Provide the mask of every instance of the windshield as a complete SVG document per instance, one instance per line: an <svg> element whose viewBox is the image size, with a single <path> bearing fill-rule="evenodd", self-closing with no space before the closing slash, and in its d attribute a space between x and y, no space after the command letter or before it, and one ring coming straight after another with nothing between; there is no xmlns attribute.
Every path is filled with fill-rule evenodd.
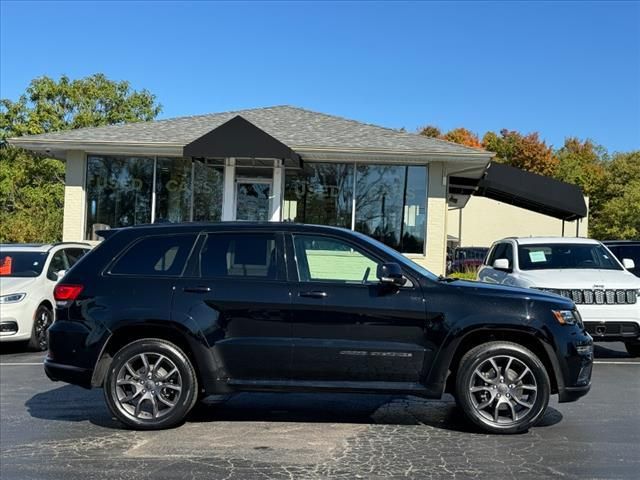
<svg viewBox="0 0 640 480"><path fill-rule="evenodd" d="M30 252L8 251L2 251L0 254L0 277L37 277L41 273L48 254L47 252Z"/></svg>
<svg viewBox="0 0 640 480"><path fill-rule="evenodd" d="M622 270L622 268L606 248L599 244L573 244L564 243L560 244L530 244L518 246L519 266L521 270L566 269L591 269Z"/></svg>

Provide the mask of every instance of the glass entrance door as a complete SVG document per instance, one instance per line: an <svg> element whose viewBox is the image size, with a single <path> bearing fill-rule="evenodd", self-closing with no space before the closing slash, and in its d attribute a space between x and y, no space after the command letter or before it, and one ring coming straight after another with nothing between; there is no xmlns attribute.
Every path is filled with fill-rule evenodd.
<svg viewBox="0 0 640 480"><path fill-rule="evenodd" d="M271 181L265 180L246 180L238 179L236 185L236 220L247 221L267 221L270 219L271 187Z"/></svg>

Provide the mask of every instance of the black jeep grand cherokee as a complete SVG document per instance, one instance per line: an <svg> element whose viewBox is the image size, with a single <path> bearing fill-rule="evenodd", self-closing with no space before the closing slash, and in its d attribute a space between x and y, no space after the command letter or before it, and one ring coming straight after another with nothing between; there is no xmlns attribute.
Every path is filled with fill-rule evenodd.
<svg viewBox="0 0 640 480"><path fill-rule="evenodd" d="M337 228L280 223L261 224L223 223L215 224L154 225L105 231L106 240L74 266L56 288L57 318L49 331L49 351L44 367L49 378L90 387L103 387L110 412L126 425L140 429L170 428L182 421L198 399L207 395L246 391L377 392L417 395L437 399L446 391L452 392L469 419L487 431L508 433L526 430L543 416L550 394L558 393L561 402L573 401L589 392L593 341L586 332L571 300L541 292L437 277L388 247L361 234Z"/></svg>

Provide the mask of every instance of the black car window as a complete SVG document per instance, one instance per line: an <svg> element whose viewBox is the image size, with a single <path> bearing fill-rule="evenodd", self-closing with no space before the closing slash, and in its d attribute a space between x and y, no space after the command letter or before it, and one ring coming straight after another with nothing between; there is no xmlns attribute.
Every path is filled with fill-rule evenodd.
<svg viewBox="0 0 640 480"><path fill-rule="evenodd" d="M606 245L621 263L625 258L633 260L635 264L635 268L629 270L635 274L640 273L640 245Z"/></svg>
<svg viewBox="0 0 640 480"><path fill-rule="evenodd" d="M352 245L339 239L307 235L295 235L294 240L299 277L301 282L326 281L331 281L347 283L362 283L367 280L376 281L376 277L378 262L371 257Z"/></svg>
<svg viewBox="0 0 640 480"><path fill-rule="evenodd" d="M200 268L201 276L205 278L228 277L254 277L275 280L278 275L278 265L275 234L237 233L216 233L209 234L200 254Z"/></svg>
<svg viewBox="0 0 640 480"><path fill-rule="evenodd" d="M489 260L489 266L493 266L494 262L499 259L506 258L505 255L506 247L507 243L498 243L494 248L491 254L491 256Z"/></svg>
<svg viewBox="0 0 640 480"><path fill-rule="evenodd" d="M83 255L90 250L79 248L68 248L64 250L68 259L69 267L73 266Z"/></svg>
<svg viewBox="0 0 640 480"><path fill-rule="evenodd" d="M58 281L57 272L67 270L69 267L68 261L66 256L64 250L59 250L54 253L47 270L47 278L54 281Z"/></svg>
<svg viewBox="0 0 640 480"><path fill-rule="evenodd" d="M179 276L183 270L187 259L197 235L193 234L183 234L181 235L166 235L146 237L136 242L119 258L110 270L111 274L156 276Z"/></svg>

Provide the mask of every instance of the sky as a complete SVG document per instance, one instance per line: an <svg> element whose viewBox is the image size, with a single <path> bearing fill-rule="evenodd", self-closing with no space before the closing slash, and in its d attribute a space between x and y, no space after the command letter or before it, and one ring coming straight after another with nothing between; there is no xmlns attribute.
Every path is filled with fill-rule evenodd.
<svg viewBox="0 0 640 480"><path fill-rule="evenodd" d="M152 91L164 108L160 118L287 104L389 127L414 131L423 125L437 125L443 130L464 126L478 134L505 129L539 133L550 145L561 146L566 136L589 137L612 152L640 149L640 2L321 2L66 2L0 1L0 97L16 100L35 76L80 78L100 71L112 79L131 81L132 88Z"/></svg>

